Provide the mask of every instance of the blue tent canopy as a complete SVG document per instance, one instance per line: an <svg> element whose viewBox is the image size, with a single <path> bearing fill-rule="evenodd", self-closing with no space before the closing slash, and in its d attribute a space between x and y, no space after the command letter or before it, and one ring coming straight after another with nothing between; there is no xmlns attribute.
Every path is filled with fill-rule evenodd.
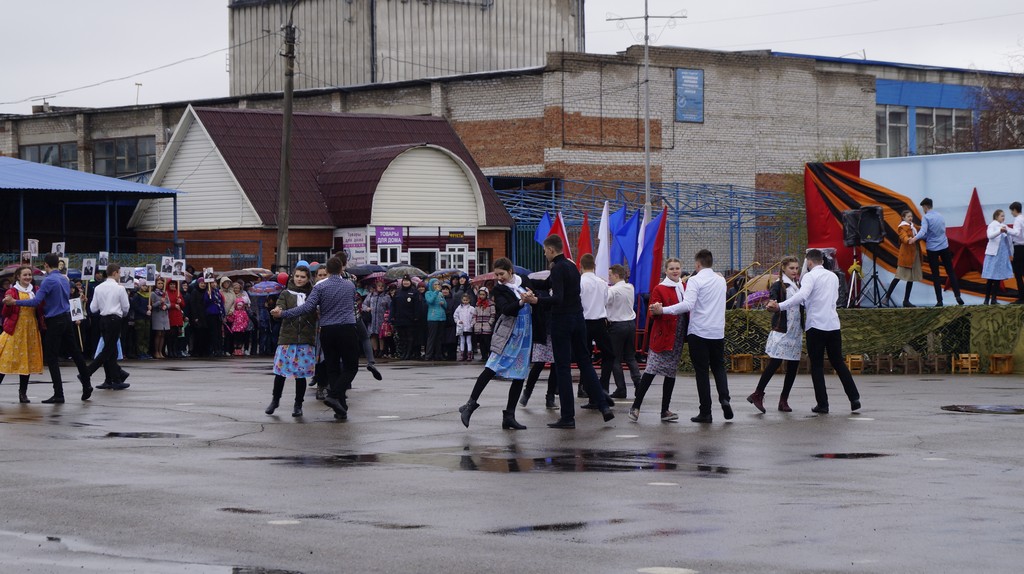
<svg viewBox="0 0 1024 574"><path fill-rule="evenodd" d="M64 168L6 157L0 157L0 194L19 194L19 245L25 245L24 212L25 193L55 194L64 199L73 198L77 200L98 200L108 203L122 199L149 199L163 197L174 198L174 239L177 240L177 199L178 191ZM110 250L110 231L109 210L107 210L106 231L107 250Z"/></svg>

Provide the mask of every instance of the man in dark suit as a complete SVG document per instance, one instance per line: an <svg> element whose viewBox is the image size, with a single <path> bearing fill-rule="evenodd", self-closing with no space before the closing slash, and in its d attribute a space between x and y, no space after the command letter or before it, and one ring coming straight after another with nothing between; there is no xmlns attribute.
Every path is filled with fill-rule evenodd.
<svg viewBox="0 0 1024 574"><path fill-rule="evenodd" d="M575 429L575 400L572 383L571 362L575 359L580 371L581 382L592 402L596 403L606 422L614 418L606 393L601 389L596 371L590 359L590 351L587 347L587 333L581 298L581 275L575 264L563 255L564 247L560 236L552 235L544 240L544 255L552 264L546 287L550 286L551 294L544 293L544 288L537 290L540 303L550 307L552 350L554 357L561 410L559 421L547 425L552 428Z"/></svg>

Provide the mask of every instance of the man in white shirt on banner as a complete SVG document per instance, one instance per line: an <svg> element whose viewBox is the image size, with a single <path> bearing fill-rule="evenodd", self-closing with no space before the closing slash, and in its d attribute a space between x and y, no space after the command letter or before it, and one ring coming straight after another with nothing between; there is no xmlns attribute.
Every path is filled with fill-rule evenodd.
<svg viewBox="0 0 1024 574"><path fill-rule="evenodd" d="M1024 304L1024 215L1021 202L1015 201L1009 205L1009 210L1014 218L1012 228L1008 231L1013 245L1012 264L1018 294L1015 304Z"/></svg>
<svg viewBox="0 0 1024 574"><path fill-rule="evenodd" d="M802 278L799 292L781 303L769 301L767 308L770 312L787 311L802 304L805 309L805 319L806 341L810 364L810 369L817 405L811 410L816 413L829 413L829 405L824 376L824 356L827 351L830 362L840 379L851 404L851 412L861 409L860 396L842 352L842 340L840 322L836 309L839 287L839 281L836 275L824 268L822 251L810 248L806 254L806 262L809 270Z"/></svg>
<svg viewBox="0 0 1024 574"><path fill-rule="evenodd" d="M608 289L607 281L597 276L595 258L593 254L588 253L581 256L580 261L581 277L580 281L581 299L586 327L588 344L596 344L601 356L601 371L600 382L604 393L608 394L612 364L614 360L614 353L608 333L606 304ZM592 399L585 408L596 408L597 401Z"/></svg>
<svg viewBox="0 0 1024 574"><path fill-rule="evenodd" d="M690 421L698 423L712 423L712 402L710 388L709 370L714 376L720 404L726 421L734 417L731 409L724 355L725 319L727 286L724 278L713 271L713 255L708 249L701 249L695 256L696 273L688 279L683 299L680 303L663 308L659 302L651 305L650 312L656 316L664 313L676 315L690 312L689 325L686 339L694 369L699 401L699 414Z"/></svg>
<svg viewBox="0 0 1024 574"><path fill-rule="evenodd" d="M126 289L120 284L121 273L119 264L109 263L107 267L107 279L101 284L97 286L90 302L90 311L99 315L99 327L103 344L103 348L87 368L87 377L91 375L102 366L105 372L105 380L110 383L110 388L116 390L127 389L130 385L124 382L128 374L121 369L117 362L118 342L122 327L122 321L129 309L129 302ZM106 384L98 388L105 388Z"/></svg>
<svg viewBox="0 0 1024 574"><path fill-rule="evenodd" d="M606 304L609 337L614 355L610 374L615 378L616 391L610 396L614 399L627 399L627 394L622 365L624 360L630 371L630 375L634 388L641 378L636 359L636 321L634 287L627 281L629 272L623 265L616 264L609 267L609 278L612 284L609 288ZM607 373L602 371L602 386L608 387Z"/></svg>

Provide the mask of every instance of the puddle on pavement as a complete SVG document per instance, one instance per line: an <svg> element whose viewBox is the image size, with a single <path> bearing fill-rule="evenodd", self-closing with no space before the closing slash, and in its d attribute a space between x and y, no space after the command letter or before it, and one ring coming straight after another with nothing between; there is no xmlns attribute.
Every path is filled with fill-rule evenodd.
<svg viewBox="0 0 1024 574"><path fill-rule="evenodd" d="M108 432L107 434L97 438L139 438L146 439L169 438L189 438L191 435L178 434L174 433L152 432Z"/></svg>
<svg viewBox="0 0 1024 574"><path fill-rule="evenodd" d="M225 507L218 510L231 513L242 514L265 514L265 512L261 510L255 509L251 509L235 507Z"/></svg>
<svg viewBox="0 0 1024 574"><path fill-rule="evenodd" d="M860 452L862 453L853 452L855 453L825 453L812 455L816 458L827 459L861 459L876 458L890 456L889 454Z"/></svg>
<svg viewBox="0 0 1024 574"><path fill-rule="evenodd" d="M494 530L486 532L489 534L501 535L503 536L544 532L568 532L586 529L590 527L625 523L626 519L611 519L610 520L583 522L572 522L531 525Z"/></svg>
<svg viewBox="0 0 1024 574"><path fill-rule="evenodd" d="M245 457L234 460L264 461L291 466L328 468L353 467L387 464L407 464L433 466L455 470L507 473L522 472L606 472L673 471L690 472L700 476L714 477L726 475L733 471L729 467L707 463L703 460L692 462L678 460L674 451L567 449L554 449L525 452L513 447L493 447L468 450L437 448L409 452L315 456L291 456Z"/></svg>
<svg viewBox="0 0 1024 574"><path fill-rule="evenodd" d="M985 414L1024 414L1024 406L1016 405L1017 406L1005 405L949 405L941 407L942 410L954 412L976 413Z"/></svg>

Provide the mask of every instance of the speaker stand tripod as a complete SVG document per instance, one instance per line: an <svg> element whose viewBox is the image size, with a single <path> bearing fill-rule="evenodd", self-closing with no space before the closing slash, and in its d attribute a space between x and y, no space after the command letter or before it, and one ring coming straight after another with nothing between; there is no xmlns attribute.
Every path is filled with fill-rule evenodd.
<svg viewBox="0 0 1024 574"><path fill-rule="evenodd" d="M877 245L871 250L872 254L872 271L868 283L864 287L858 300L858 307L865 298L872 303L874 307L879 308L883 306L882 303L886 289L879 278L877 271Z"/></svg>

